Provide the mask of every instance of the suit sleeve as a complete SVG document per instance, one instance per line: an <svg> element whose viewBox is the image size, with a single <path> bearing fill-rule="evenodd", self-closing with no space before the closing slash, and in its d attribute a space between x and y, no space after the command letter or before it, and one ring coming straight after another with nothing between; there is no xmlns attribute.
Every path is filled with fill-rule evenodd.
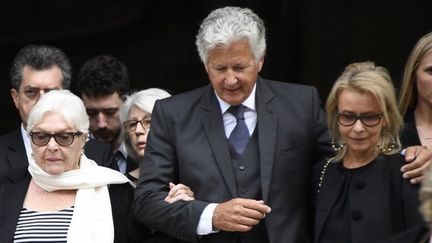
<svg viewBox="0 0 432 243"><path fill-rule="evenodd" d="M196 229L202 212L209 203L197 200L186 202L181 201L170 204L163 201L169 191L168 182L178 182L178 160L176 154L176 147L180 145L175 144L174 123L166 118L161 102L157 101L153 110L151 127L147 141L145 155L143 160L140 165L140 176L135 193L134 209L134 214L138 221L150 227L173 236L181 240L193 242L197 240Z"/></svg>
<svg viewBox="0 0 432 243"><path fill-rule="evenodd" d="M94 139L91 139L86 142L85 146L85 150L84 152L86 156L90 159L94 160L98 165L106 167L112 168L112 164L115 163L114 155L112 153L109 145L105 144Z"/></svg>
<svg viewBox="0 0 432 243"><path fill-rule="evenodd" d="M332 155L333 153L332 149L330 145L330 136L326 120L326 115L324 111L321 107L321 103L318 92L314 86L312 93L313 93L312 97L313 101L313 121L314 123L312 127L315 128L316 145L316 149L315 162L318 162Z"/></svg>

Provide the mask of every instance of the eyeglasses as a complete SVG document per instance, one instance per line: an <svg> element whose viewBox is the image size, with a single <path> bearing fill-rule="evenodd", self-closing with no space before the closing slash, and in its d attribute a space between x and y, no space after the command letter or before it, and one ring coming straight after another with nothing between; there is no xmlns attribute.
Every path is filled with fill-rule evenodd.
<svg viewBox="0 0 432 243"><path fill-rule="evenodd" d="M126 132L130 133L135 131L137 127L138 123L140 123L145 132L149 130L151 120L149 119L144 119L140 120L128 120L123 123L125 128Z"/></svg>
<svg viewBox="0 0 432 243"><path fill-rule="evenodd" d="M338 114L336 115L338 123L341 125L346 126L350 126L354 125L359 119L365 126L370 127L377 126L380 122L383 116L383 112L378 114L374 114L362 115L359 116L350 114Z"/></svg>
<svg viewBox="0 0 432 243"><path fill-rule="evenodd" d="M58 89L59 88L38 89L40 88L34 87L27 87L22 91L17 91L23 93L28 99L33 100L39 98L40 95L42 90L46 93L50 91Z"/></svg>
<svg viewBox="0 0 432 243"><path fill-rule="evenodd" d="M44 146L48 144L52 137L54 137L54 139L58 145L63 146L68 146L72 144L75 136L79 136L83 134L83 133L79 131L77 132L67 132L57 133L51 134L43 132L31 132L30 135L34 144L40 146Z"/></svg>

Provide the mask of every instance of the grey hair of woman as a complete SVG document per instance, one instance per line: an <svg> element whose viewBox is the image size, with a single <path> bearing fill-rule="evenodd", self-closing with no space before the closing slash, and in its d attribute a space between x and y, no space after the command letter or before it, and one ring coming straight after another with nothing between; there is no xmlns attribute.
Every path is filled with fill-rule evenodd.
<svg viewBox="0 0 432 243"><path fill-rule="evenodd" d="M65 120L67 124L75 128L79 131L85 133L83 134L88 134L89 122L89 118L86 112L86 109L81 99L77 96L72 93L68 90L53 90L49 92L42 95L38 101L33 107L28 117L27 126L27 133L30 133L36 125L40 123L45 113L50 112L54 112L60 114Z"/></svg>
<svg viewBox="0 0 432 243"><path fill-rule="evenodd" d="M264 55L266 47L265 28L263 21L251 10L247 8L233 7L224 7L213 11L203 20L196 38L196 45L202 62L206 65L209 51L219 46L228 47L231 43L242 40L248 40L257 63Z"/></svg>
<svg viewBox="0 0 432 243"><path fill-rule="evenodd" d="M131 108L135 106L142 110L151 114L156 100L163 99L171 96L167 91L157 88L150 88L144 90L138 91L126 97L126 99L124 103L120 109L120 119L122 123L128 120L129 115ZM124 138L127 151L130 156L137 160L139 159L136 154L131 147L130 141L128 133L124 133Z"/></svg>

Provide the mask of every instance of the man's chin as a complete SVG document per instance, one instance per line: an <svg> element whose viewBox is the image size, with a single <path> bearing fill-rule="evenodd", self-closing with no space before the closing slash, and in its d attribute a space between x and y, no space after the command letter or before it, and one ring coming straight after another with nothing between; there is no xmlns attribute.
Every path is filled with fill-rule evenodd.
<svg viewBox="0 0 432 243"><path fill-rule="evenodd" d="M101 142L109 144L113 141L112 137L108 137L104 136L103 137L95 135L96 140L100 141Z"/></svg>

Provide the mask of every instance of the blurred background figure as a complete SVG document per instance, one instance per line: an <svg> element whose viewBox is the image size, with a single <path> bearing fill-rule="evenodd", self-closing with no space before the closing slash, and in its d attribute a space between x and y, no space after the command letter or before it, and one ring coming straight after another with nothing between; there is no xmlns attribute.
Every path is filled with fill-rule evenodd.
<svg viewBox="0 0 432 243"><path fill-rule="evenodd" d="M169 97L169 93L161 89L155 88L152 88L136 92L127 97L126 100L120 110L120 120L124 126L124 141L128 155L128 160L131 159L135 160L137 164L143 159L144 155L148 132L150 128L151 116L155 101L161 99ZM137 181L139 174L139 166L138 168L128 173L128 175L132 181Z"/></svg>
<svg viewBox="0 0 432 243"><path fill-rule="evenodd" d="M125 187L132 187L132 183L122 174L117 171L99 166L92 160L87 158L82 152L88 136L89 120L82 102L79 98L66 90L55 90L43 95L34 106L28 117L27 132L32 142L32 154L28 168L23 168L12 170L0 175L0 217L3 221L0 225L0 242L9 242L25 240L29 242L40 241L45 242L53 240L57 242L127 242L128 233L127 229L128 221L127 206L122 196Z"/></svg>
<svg viewBox="0 0 432 243"><path fill-rule="evenodd" d="M399 134L403 124L402 118L398 110L393 84L386 69L375 65L371 62L349 64L342 74L336 81L326 102L327 119L330 133L333 138L333 147L336 153L333 157L316 165L314 173L317 187L315 221L315 242L327 243L372 242L377 242L387 239L397 233L405 230L409 227L422 222L418 209L417 185L413 185L401 177L400 169L405 162L403 156L399 153L401 146L399 139Z"/></svg>
<svg viewBox="0 0 432 243"><path fill-rule="evenodd" d="M420 144L432 151L432 33L428 33L418 40L411 52L405 66L399 98L399 107L401 114L404 116L405 126L401 136L402 145L407 146L416 145Z"/></svg>
<svg viewBox="0 0 432 243"><path fill-rule="evenodd" d="M88 116L90 117L90 135L99 141L110 145L112 153L115 155L115 162L111 167L123 173L136 169L139 166L131 160L127 161L127 152L123 143L122 131L122 127L119 116L119 110L129 89L129 75L126 65L114 57L111 56L101 55L86 61L79 71L77 88L86 108Z"/></svg>
<svg viewBox="0 0 432 243"><path fill-rule="evenodd" d="M169 97L170 93L158 88L151 88L136 92L128 96L120 110L120 119L124 127L124 136L125 146L128 153L128 160L134 160L138 165L144 156L148 132L150 128L152 110L156 101L157 100ZM170 182L170 187L171 189L166 199L167 202L171 203L180 200L188 201L189 200L193 200L193 193L190 188L182 184L178 184L176 185ZM171 242L175 242L175 238L169 236L158 232L153 232L151 237L147 238L145 242L162 242L166 243ZM128 172L126 175L129 179L136 183L139 175L140 166L134 170ZM139 240L143 240L143 234L137 234L133 240L136 242L142 242ZM129 196L131 203L133 199L133 192ZM140 232L138 228L135 232Z"/></svg>
<svg viewBox="0 0 432 243"><path fill-rule="evenodd" d="M419 193L421 206L420 207L420 211L425 221L425 223L414 225L406 231L399 234L392 238L385 243L429 243L432 239L431 235L432 221L432 167L429 167L424 176L425 177L422 181L421 187Z"/></svg>
<svg viewBox="0 0 432 243"><path fill-rule="evenodd" d="M32 108L41 95L51 90L65 89L69 89L71 81L71 66L68 58L63 51L53 46L37 45L28 45L19 50L12 63L10 70L10 80L11 88L10 93L16 108L19 112L21 120L20 126L4 135L0 136L0 172L12 169L24 167L28 167L28 158L30 158L32 151L29 138L26 131L27 125L27 118ZM112 163L113 156L108 147L91 138L85 145L85 154L99 164L106 166Z"/></svg>

